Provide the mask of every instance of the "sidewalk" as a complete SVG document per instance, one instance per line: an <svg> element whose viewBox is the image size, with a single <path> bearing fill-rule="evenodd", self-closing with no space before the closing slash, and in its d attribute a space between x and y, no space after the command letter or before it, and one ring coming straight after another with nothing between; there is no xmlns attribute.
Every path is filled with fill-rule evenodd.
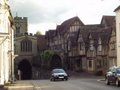
<svg viewBox="0 0 120 90"><path fill-rule="evenodd" d="M9 85L5 85L3 90L34 90L34 86L33 85L29 83L28 85L28 83L26 84L23 80L23 83L18 81L14 83ZM0 90L1 90L1 89L0 88Z"/></svg>

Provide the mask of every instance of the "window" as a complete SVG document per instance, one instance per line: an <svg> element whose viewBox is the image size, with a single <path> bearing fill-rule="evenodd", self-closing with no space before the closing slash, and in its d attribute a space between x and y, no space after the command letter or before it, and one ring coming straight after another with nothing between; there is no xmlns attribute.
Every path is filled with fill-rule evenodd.
<svg viewBox="0 0 120 90"><path fill-rule="evenodd" d="M101 38L99 38L98 45L98 51L101 52L102 50L102 43Z"/></svg>
<svg viewBox="0 0 120 90"><path fill-rule="evenodd" d="M80 50L84 50L85 45L83 44L85 43L80 43L79 46Z"/></svg>
<svg viewBox="0 0 120 90"><path fill-rule="evenodd" d="M93 51L94 49L94 47L91 43L90 48L90 50Z"/></svg>
<svg viewBox="0 0 120 90"><path fill-rule="evenodd" d="M89 60L89 68L92 68L92 62L93 61Z"/></svg>
<svg viewBox="0 0 120 90"><path fill-rule="evenodd" d="M16 27L16 34L20 34L20 27Z"/></svg>
<svg viewBox="0 0 120 90"><path fill-rule="evenodd" d="M94 49L94 41L92 40L90 40L90 51L93 51Z"/></svg>
<svg viewBox="0 0 120 90"><path fill-rule="evenodd" d="M31 52L32 50L32 41L28 40L24 40L22 41L21 42L21 52Z"/></svg>
<svg viewBox="0 0 120 90"><path fill-rule="evenodd" d="M98 51L101 52L102 50L102 45L98 45Z"/></svg>

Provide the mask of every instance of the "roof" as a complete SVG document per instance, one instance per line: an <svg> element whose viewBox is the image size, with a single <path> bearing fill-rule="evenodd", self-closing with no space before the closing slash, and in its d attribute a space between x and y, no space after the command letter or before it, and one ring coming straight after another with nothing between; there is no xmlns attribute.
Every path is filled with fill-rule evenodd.
<svg viewBox="0 0 120 90"><path fill-rule="evenodd" d="M106 24L108 26L112 26L114 24L115 20L115 16L103 16L101 21L101 25L104 19ZM103 22L103 24L104 24L104 23Z"/></svg>
<svg viewBox="0 0 120 90"><path fill-rule="evenodd" d="M39 35L41 36L37 36L37 43L38 49L39 51L47 49L47 40L46 40L44 35Z"/></svg>
<svg viewBox="0 0 120 90"><path fill-rule="evenodd" d="M74 24L74 21L78 20L81 26L84 25L83 22L79 19L80 18L76 16L76 17L71 18L63 22L58 28L58 30L61 30L59 31L61 35L62 34L67 31L65 30L69 30L68 29L73 22Z"/></svg>
<svg viewBox="0 0 120 90"><path fill-rule="evenodd" d="M84 41L87 42L88 40L87 41L88 38L88 34L89 36L90 32L95 32L100 30L102 28L98 27L94 27L86 26L82 26L80 29L79 34L82 34Z"/></svg>
<svg viewBox="0 0 120 90"><path fill-rule="evenodd" d="M100 34L101 39L102 41L102 45L105 46L108 44L111 34L112 30L112 28L106 28L108 29L103 29L103 30Z"/></svg>
<svg viewBox="0 0 120 90"><path fill-rule="evenodd" d="M119 10L120 8L120 6L119 6L113 11L115 12Z"/></svg>
<svg viewBox="0 0 120 90"><path fill-rule="evenodd" d="M98 42L99 37L100 37L102 41L102 44L103 46L107 45L110 37L112 28L111 27L109 28L95 27L86 26L82 26L79 31L79 34L81 34L85 43L86 43L86 48L90 46L88 46L89 44L89 37L88 39L89 35L91 35L93 40L94 40L94 44L96 48L98 44ZM79 36L79 35L78 34L78 36ZM77 37L77 39L78 39L78 38Z"/></svg>
<svg viewBox="0 0 120 90"><path fill-rule="evenodd" d="M51 38L55 36L56 34L56 30L50 30L46 31L45 37L47 38Z"/></svg>

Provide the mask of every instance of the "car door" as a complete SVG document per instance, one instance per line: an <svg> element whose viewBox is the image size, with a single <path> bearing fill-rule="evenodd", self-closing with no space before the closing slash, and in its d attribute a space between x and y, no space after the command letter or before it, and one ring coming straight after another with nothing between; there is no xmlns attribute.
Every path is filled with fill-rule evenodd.
<svg viewBox="0 0 120 90"><path fill-rule="evenodd" d="M116 81L116 77L117 71L116 73L116 68L114 68L113 70L112 68L112 72L111 70L112 74L110 79L113 83L114 82Z"/></svg>

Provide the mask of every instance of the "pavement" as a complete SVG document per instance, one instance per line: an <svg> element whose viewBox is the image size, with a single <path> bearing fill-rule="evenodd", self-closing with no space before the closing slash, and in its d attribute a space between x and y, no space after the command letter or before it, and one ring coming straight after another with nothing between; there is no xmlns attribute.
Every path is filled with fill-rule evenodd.
<svg viewBox="0 0 120 90"><path fill-rule="evenodd" d="M33 83L28 83L26 84L24 80L20 80L22 81L15 81L14 83L7 85L4 86L4 89L0 89L1 90L35 90L34 87L35 86L31 84ZM97 81L105 81L104 76L97 76L90 73L84 72L68 72L68 74L69 74L71 79L84 78L95 78L99 80Z"/></svg>
<svg viewBox="0 0 120 90"><path fill-rule="evenodd" d="M17 81L11 84L7 85L5 85L3 90L34 90L34 87L31 83L27 83L27 84L23 81L25 80L21 81ZM1 90L1 89L0 88L0 90Z"/></svg>

